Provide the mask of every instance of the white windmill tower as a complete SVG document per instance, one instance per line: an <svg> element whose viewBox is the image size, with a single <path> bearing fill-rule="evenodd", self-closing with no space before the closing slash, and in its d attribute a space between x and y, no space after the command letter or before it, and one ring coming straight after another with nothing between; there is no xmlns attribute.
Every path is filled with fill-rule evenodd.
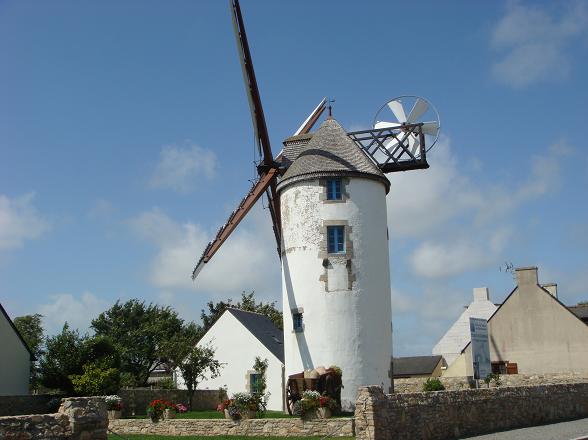
<svg viewBox="0 0 588 440"><path fill-rule="evenodd" d="M325 109L326 99L322 101L292 137L285 140L283 153L273 158L238 0L231 0L236 33L258 146L263 157L258 169L260 178L207 247L192 273L194 279L263 193L267 194L282 266L285 368L288 375L320 366L338 365L343 371L342 407L348 409L353 408L357 386L376 384L389 388L392 346L390 281L386 208L386 196L391 185L383 173L428 168L426 153L438 136L439 124L435 109L425 100L417 97L401 97L390 101L378 112L373 129L348 133L330 115L313 134L309 132ZM407 117L403 106L413 100L413 104ZM427 113L433 113L428 122L420 122ZM289 410L294 396L289 397ZM427 142L427 137L433 137L432 143Z"/></svg>

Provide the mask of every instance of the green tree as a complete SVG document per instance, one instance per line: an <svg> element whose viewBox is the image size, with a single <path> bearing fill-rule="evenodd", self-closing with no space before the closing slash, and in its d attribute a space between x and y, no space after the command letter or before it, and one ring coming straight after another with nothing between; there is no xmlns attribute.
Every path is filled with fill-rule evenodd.
<svg viewBox="0 0 588 440"><path fill-rule="evenodd" d="M183 378L188 391L190 408L192 410L192 399L198 384L204 380L219 377L222 366L219 361L214 358L215 353L215 349L209 346L200 346L196 345L191 348L187 356L178 366Z"/></svg>
<svg viewBox="0 0 588 440"><path fill-rule="evenodd" d="M68 376L72 383L75 394L82 396L90 396L109 395L116 394L119 388L120 382L120 374L118 369L105 367L102 362L84 364L82 368L83 373Z"/></svg>
<svg viewBox="0 0 588 440"><path fill-rule="evenodd" d="M69 376L82 373L84 343L88 337L80 336L78 330L70 330L68 323L66 322L63 327L62 332L52 337L47 337L45 345L46 347L45 354L40 363L40 380L41 384L50 389L57 389L68 394L74 394L74 388Z"/></svg>
<svg viewBox="0 0 588 440"><path fill-rule="evenodd" d="M262 359L258 355L255 359L253 366L253 370L257 373L256 381L253 394L257 402L258 412L264 413L267 407L267 403L270 396L270 392L266 393L267 386L266 375L267 370L269 365L268 359Z"/></svg>
<svg viewBox="0 0 588 440"><path fill-rule="evenodd" d="M159 366L173 358L179 357L176 352L181 344L177 341L184 341L190 339L186 334L193 333L192 342L199 330L192 324L185 325L183 320L179 318L177 312L168 307L163 307L152 304L147 305L136 299L132 299L124 303L117 302L109 309L92 321L92 327L95 331L97 336L106 336L111 338L120 356L120 369L125 378L125 384L132 384L136 386L145 386L150 373Z"/></svg>
<svg viewBox="0 0 588 440"><path fill-rule="evenodd" d="M34 356L34 358L31 362L30 371L30 386L33 390L38 388L39 362L43 353L43 349L44 331L42 325L42 315L38 314L28 315L14 318L13 322L16 327Z"/></svg>
<svg viewBox="0 0 588 440"><path fill-rule="evenodd" d="M256 302L254 296L254 292L247 294L243 291L240 301L234 304L232 299L215 303L211 301L207 303L207 311L201 309L201 318L202 322L201 335L203 335L216 321L228 307L232 307L246 311L254 312L262 314L268 317L279 329L283 329L283 317L282 313L276 306L276 302L267 303L261 302Z"/></svg>

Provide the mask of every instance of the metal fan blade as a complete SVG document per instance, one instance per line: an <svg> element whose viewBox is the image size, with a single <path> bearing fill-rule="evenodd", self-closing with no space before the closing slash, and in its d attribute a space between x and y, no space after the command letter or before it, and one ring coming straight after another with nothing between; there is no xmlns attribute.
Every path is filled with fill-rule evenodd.
<svg viewBox="0 0 588 440"><path fill-rule="evenodd" d="M230 0L232 12L233 25L238 48L239 56L242 68L243 77L248 97L255 135L256 142L261 155L263 155L263 161L265 165L271 165L273 162L273 158L266 124L252 61L242 16L238 0Z"/></svg>
<svg viewBox="0 0 588 440"><path fill-rule="evenodd" d="M429 104L421 98L417 98L414 105L405 121L411 123L415 122L420 116L428 110Z"/></svg>
<svg viewBox="0 0 588 440"><path fill-rule="evenodd" d="M294 134L295 136L308 133L312 128L320 116L326 108L326 104L327 98L325 97L319 104L311 113Z"/></svg>
<svg viewBox="0 0 588 440"><path fill-rule="evenodd" d="M402 106L401 102L397 101L389 101L388 106L392 112L393 112L397 119L400 123L406 122L407 120L403 106Z"/></svg>
<svg viewBox="0 0 588 440"><path fill-rule="evenodd" d="M379 121L375 124L374 128L376 129L391 128L399 127L403 124L393 122Z"/></svg>
<svg viewBox="0 0 588 440"><path fill-rule="evenodd" d="M439 130L439 122L435 121L431 121L433 122L429 122L423 123L422 128L421 128L423 133L427 135L436 136Z"/></svg>
<svg viewBox="0 0 588 440"><path fill-rule="evenodd" d="M275 183L278 172L278 168L271 168L267 173L263 175L257 183L252 187L248 193L242 200L235 211L232 212L227 221L219 230L214 240L209 243L199 260L192 274L192 279L195 279L202 269L204 264L208 263L212 257L226 240L245 216L255 204L258 199L263 195L265 191ZM274 198L274 202L278 199Z"/></svg>

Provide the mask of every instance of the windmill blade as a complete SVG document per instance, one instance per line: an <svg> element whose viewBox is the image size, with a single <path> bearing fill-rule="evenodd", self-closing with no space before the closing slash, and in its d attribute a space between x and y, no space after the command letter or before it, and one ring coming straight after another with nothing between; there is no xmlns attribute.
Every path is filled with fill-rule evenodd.
<svg viewBox="0 0 588 440"><path fill-rule="evenodd" d="M266 124L252 61L242 16L238 0L230 0L233 24L244 81L248 97L253 124L256 142L260 153L263 157L263 164L270 166L273 162L273 158Z"/></svg>
<svg viewBox="0 0 588 440"><path fill-rule="evenodd" d="M324 111L326 107L327 98L325 97L317 106L300 126L293 136L295 136L308 133L312 128L320 116Z"/></svg>
<svg viewBox="0 0 588 440"><path fill-rule="evenodd" d="M403 106L402 106L401 102L397 101L389 101L388 106L392 112L393 112L397 119L400 123L406 122L407 120Z"/></svg>
<svg viewBox="0 0 588 440"><path fill-rule="evenodd" d="M435 121L431 122L424 122L421 129L423 133L427 135L436 136L439 130L440 126L439 122Z"/></svg>
<svg viewBox="0 0 588 440"><path fill-rule="evenodd" d="M415 157L420 156L420 141L419 137L413 134L411 134L408 139L409 145L409 150Z"/></svg>
<svg viewBox="0 0 588 440"><path fill-rule="evenodd" d="M413 107L410 112L410 113L406 119L406 123L412 123L416 121L420 116L428 110L429 104L424 100L420 98L417 98Z"/></svg>
<svg viewBox="0 0 588 440"><path fill-rule="evenodd" d="M250 190L246 196L242 200L236 210L232 212L227 221L219 230L216 236L207 246L196 265L191 278L195 279L202 269L205 264L209 262L212 257L226 240L249 211L268 188L275 184L278 171L277 168L272 168L265 174L261 178Z"/></svg>
<svg viewBox="0 0 588 440"><path fill-rule="evenodd" d="M402 126L402 124L401 123L391 122L382 121L378 121L374 126L375 129L392 128L394 128Z"/></svg>

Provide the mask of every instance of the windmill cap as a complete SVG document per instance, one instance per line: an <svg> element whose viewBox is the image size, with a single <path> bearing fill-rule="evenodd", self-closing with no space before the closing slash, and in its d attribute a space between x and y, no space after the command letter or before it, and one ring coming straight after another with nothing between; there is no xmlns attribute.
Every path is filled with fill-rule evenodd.
<svg viewBox="0 0 588 440"><path fill-rule="evenodd" d="M349 136L340 124L333 118L328 118L321 125L306 144L301 148L297 157L292 158L293 162L282 177L278 185L278 190L282 190L287 186L294 183L307 180L312 180L323 177L361 177L379 181L385 185L387 194L391 184L379 168Z"/></svg>

